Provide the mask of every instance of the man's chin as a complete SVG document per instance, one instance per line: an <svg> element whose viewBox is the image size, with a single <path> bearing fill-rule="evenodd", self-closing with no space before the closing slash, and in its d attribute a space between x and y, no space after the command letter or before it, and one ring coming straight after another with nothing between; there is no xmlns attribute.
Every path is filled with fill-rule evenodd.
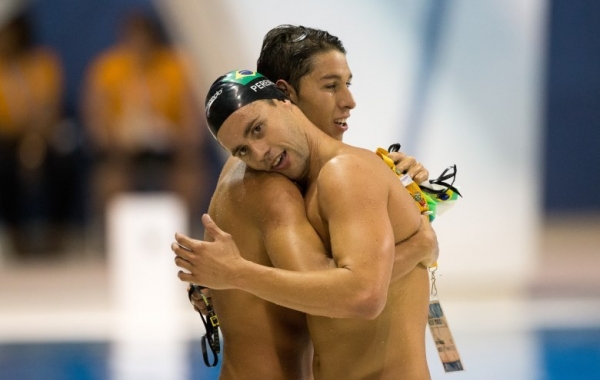
<svg viewBox="0 0 600 380"><path fill-rule="evenodd" d="M335 135L332 137L335 137L341 140L341 139L343 135L349 128L348 124L344 124L342 125L338 124L334 124L335 126Z"/></svg>

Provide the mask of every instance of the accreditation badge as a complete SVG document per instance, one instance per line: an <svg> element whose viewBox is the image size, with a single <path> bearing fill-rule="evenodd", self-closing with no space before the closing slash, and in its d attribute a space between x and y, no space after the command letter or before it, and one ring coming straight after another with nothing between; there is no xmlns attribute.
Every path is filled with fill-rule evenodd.
<svg viewBox="0 0 600 380"><path fill-rule="evenodd" d="M437 290L435 282L435 271L437 267L430 268L431 278L431 299L429 305L428 324L444 369L445 373L465 370L464 369L462 362L447 321L447 320L437 296Z"/></svg>

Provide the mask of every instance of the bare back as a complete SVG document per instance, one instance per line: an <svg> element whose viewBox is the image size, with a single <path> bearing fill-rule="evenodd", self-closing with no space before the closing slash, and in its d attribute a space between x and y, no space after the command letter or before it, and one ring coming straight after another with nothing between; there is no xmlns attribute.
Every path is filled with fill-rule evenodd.
<svg viewBox="0 0 600 380"><path fill-rule="evenodd" d="M372 320L358 319L341 319L313 316L308 316L309 327L315 351L313 368L315 379L429 379L425 350L425 334L428 306L428 277L426 268L419 265L407 274L390 282L385 306L380 314ZM351 240L354 234L371 234L366 227L378 218L389 218L396 245L408 238L419 228L420 216L411 207L416 208L411 198L395 176L374 153L343 145L335 153L335 159L324 164L318 178L310 184L305 199L309 220L323 241L331 242L329 248L339 265L345 258L335 256L341 240ZM344 198L346 192L360 193L363 189L347 189L348 183L363 187L369 187L374 180L380 188L385 188L383 195L387 197L387 214L373 215L364 220L359 219L369 207L369 194L350 194L344 210L355 219L354 228L344 228L346 236L338 236L339 225L333 225L333 219L339 219L336 212L327 209L324 203L332 200L328 193L336 191L336 198ZM382 258L368 254L359 265L371 265ZM364 202L352 202L359 195ZM357 168L353 167L356 162L361 162ZM338 186L337 181L346 186ZM361 222L365 229L361 230Z"/></svg>
<svg viewBox="0 0 600 380"><path fill-rule="evenodd" d="M305 314L278 306L245 292L238 290L212 290L214 306L221 324L224 344L223 362L220 379L254 379L258 380L271 379L311 379L312 346L308 334ZM291 181L277 174L261 173L246 171L246 166L239 160L230 158L224 167L209 208L209 214L225 231L231 234L245 259L267 266L273 266L264 242L264 228L260 222L266 216L261 214L265 209L265 198L278 203L277 196L288 191L298 191Z"/></svg>

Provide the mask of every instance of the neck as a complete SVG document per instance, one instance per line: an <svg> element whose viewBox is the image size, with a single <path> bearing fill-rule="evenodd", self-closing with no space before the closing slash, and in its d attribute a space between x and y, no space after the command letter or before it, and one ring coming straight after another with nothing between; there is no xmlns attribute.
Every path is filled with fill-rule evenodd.
<svg viewBox="0 0 600 380"><path fill-rule="evenodd" d="M306 189L315 181L316 181L323 166L336 155L339 149L343 143L326 134L309 121L306 118L304 132L307 142L309 156L308 163L305 174L297 181L301 188Z"/></svg>

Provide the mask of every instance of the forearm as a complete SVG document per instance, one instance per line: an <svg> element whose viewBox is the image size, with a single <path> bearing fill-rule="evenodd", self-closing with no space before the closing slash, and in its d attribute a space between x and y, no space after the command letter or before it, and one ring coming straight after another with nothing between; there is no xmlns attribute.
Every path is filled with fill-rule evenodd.
<svg viewBox="0 0 600 380"><path fill-rule="evenodd" d="M336 268L316 271L298 272L263 266L246 260L242 269L238 271L234 286L239 289L246 291L270 302L309 314L337 318L363 318L368 319L376 317L382 310L387 297L387 286L390 282L362 279L349 268Z"/></svg>
<svg viewBox="0 0 600 380"><path fill-rule="evenodd" d="M392 274L392 281L400 279L414 269L418 265L430 266L434 264L437 259L439 253L439 249L436 235L431 226L427 216L421 216L422 221L419 229L416 233L406 240L396 245L395 250L394 264Z"/></svg>
<svg viewBox="0 0 600 380"><path fill-rule="evenodd" d="M353 255L339 256L335 261L338 267L315 271L315 264L305 263L300 266L309 269L301 272L269 267L244 259L240 253L231 235L220 230L207 214L201 218L206 230L206 241L198 241L177 233L171 247L176 256L175 264L183 270L178 273L180 280L216 289L237 289L245 291L270 302L309 314L339 318L375 318L385 306L392 268L393 258L393 242L383 238L373 238L380 243L373 245L370 240L363 245L355 243L352 247L340 247L341 251L353 249L357 252ZM293 260L287 260L286 267L294 267ZM379 228L372 236L383 229ZM211 236L215 241L208 241Z"/></svg>

